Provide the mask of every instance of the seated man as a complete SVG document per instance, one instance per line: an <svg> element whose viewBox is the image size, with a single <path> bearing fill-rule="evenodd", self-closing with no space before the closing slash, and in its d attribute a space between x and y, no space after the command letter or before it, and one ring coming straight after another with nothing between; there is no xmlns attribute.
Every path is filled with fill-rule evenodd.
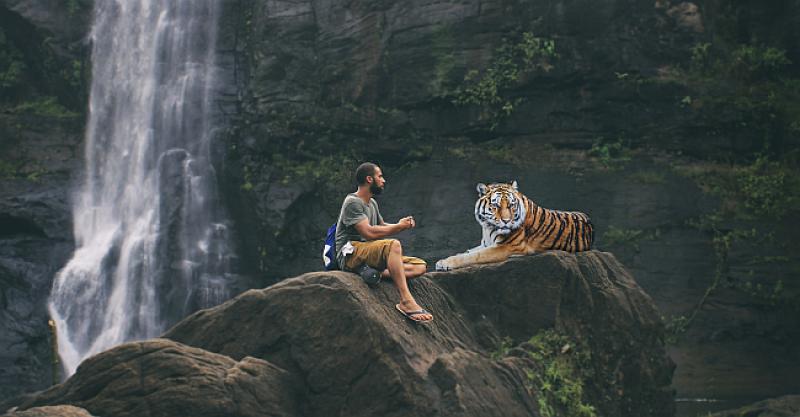
<svg viewBox="0 0 800 417"><path fill-rule="evenodd" d="M403 315L416 322L432 322L433 316L418 305L408 289L407 280L424 274L427 270L425 261L418 258L403 256L401 244L397 239L383 239L416 226L413 217L404 217L395 224L385 223L379 211L377 203L372 197L381 193L386 182L380 168L372 163L362 163L355 172L358 189L355 193L348 194L344 200L337 223L336 234L337 262L342 270L353 271L365 264L381 272L382 277L391 277L400 294L401 302L395 306Z"/></svg>

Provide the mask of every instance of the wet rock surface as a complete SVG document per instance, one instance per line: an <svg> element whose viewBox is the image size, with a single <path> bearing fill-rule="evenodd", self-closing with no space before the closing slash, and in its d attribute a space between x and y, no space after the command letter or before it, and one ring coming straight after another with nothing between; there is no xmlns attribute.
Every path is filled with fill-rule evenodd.
<svg viewBox="0 0 800 417"><path fill-rule="evenodd" d="M74 248L69 198L73 182L73 173L77 171L80 128L76 121L37 117L28 120L0 115L0 130L5 128L14 132L13 136L3 137L0 143L4 160L9 160L19 167L13 175L0 179L0 388L0 401L25 392L46 388L59 380L52 336L48 323L46 304L54 276L70 257Z"/></svg>
<svg viewBox="0 0 800 417"><path fill-rule="evenodd" d="M774 398L759 402L733 410L719 412L708 415L711 417L738 417L742 416L753 417L788 417L800 415L800 395L788 395L782 397Z"/></svg>

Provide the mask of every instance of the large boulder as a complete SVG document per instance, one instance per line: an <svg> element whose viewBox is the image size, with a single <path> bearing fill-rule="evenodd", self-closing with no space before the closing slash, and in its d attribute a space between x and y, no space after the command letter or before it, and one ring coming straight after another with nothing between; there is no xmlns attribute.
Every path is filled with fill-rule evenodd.
<svg viewBox="0 0 800 417"><path fill-rule="evenodd" d="M124 344L93 357L82 364L74 376L65 383L54 387L22 405L22 409L50 404L69 404L81 407L96 415L121 417L130 416L217 416L221 417L246 416L297 416L292 377L285 371L262 360L248 357L238 361L225 356L190 347L169 340L155 339L149 341Z"/></svg>
<svg viewBox="0 0 800 417"><path fill-rule="evenodd" d="M557 346L565 358L581 347L586 349L581 400L594 406L598 415L667 417L673 415L673 395L669 387L673 366L663 347L663 327L652 301L610 253L592 252L576 254L552 252L510 260L501 264L427 275L414 280L411 288L420 303L432 311L436 320L426 325L409 322L394 309L398 294L389 282L370 289L357 275L340 271L308 273L261 290L250 290L219 306L193 314L169 330L162 339L125 344L87 360L70 380L24 402L20 408L71 403L97 415L131 416L138 415L261 415L268 410L275 415L332 416L541 416L549 395L533 383L543 371L544 357L529 354L531 336L549 330L563 335L571 343Z"/></svg>
<svg viewBox="0 0 800 417"><path fill-rule="evenodd" d="M24 411L6 413L1 417L94 417L83 409L77 407L66 405L60 406L48 406L32 408Z"/></svg>

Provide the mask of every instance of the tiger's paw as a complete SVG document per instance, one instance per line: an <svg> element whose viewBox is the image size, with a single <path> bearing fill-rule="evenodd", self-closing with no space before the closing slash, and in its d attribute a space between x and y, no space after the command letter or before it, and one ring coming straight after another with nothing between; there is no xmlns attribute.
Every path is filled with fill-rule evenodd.
<svg viewBox="0 0 800 417"><path fill-rule="evenodd" d="M449 258L448 258L437 261L435 265L435 270L438 271L448 271L453 269L453 268L450 261L449 263Z"/></svg>

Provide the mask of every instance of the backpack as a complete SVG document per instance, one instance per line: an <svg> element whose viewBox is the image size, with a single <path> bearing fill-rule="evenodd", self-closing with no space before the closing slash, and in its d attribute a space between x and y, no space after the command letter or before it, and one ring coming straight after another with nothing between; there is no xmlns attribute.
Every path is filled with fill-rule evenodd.
<svg viewBox="0 0 800 417"><path fill-rule="evenodd" d="M335 223L329 227L325 240L322 255L323 259L323 263L326 271L338 269L338 265L336 261L336 250L335 246L336 228L337 224Z"/></svg>

